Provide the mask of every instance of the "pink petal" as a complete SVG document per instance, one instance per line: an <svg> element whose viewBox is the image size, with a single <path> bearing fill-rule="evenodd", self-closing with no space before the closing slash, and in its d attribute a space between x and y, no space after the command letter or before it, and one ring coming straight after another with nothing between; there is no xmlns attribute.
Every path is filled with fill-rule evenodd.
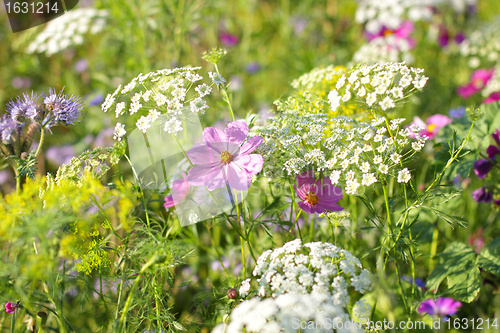
<svg viewBox="0 0 500 333"><path fill-rule="evenodd" d="M324 202L320 201L317 203L317 207L319 207L323 209L323 210L334 211L342 211L343 209L342 207L335 203L329 202Z"/></svg>
<svg viewBox="0 0 500 333"><path fill-rule="evenodd" d="M414 29L414 25L412 21L408 20L405 20L401 25L395 32L396 35L401 38L405 38L409 37L412 32L413 34Z"/></svg>
<svg viewBox="0 0 500 333"><path fill-rule="evenodd" d="M297 188L297 186L294 186L296 192L298 196L301 200L305 200L306 192L305 193L301 187Z"/></svg>
<svg viewBox="0 0 500 333"><path fill-rule="evenodd" d="M232 163L227 166L229 186L234 189L242 191L247 191L251 184L251 176L246 170L239 167Z"/></svg>
<svg viewBox="0 0 500 333"><path fill-rule="evenodd" d="M221 167L217 169L205 176L204 180L204 184L207 188L209 191L213 191L216 188L222 188L226 186L226 178L224 175L224 170L225 166L221 163Z"/></svg>
<svg viewBox="0 0 500 333"><path fill-rule="evenodd" d="M163 206L168 209L169 208L173 207L174 205L175 207L174 199L173 201L173 196L168 196L164 198L165 200L165 204Z"/></svg>
<svg viewBox="0 0 500 333"><path fill-rule="evenodd" d="M249 130L248 125L243 121L234 121L230 123L229 123L226 128L224 132L227 138L225 141L234 143L238 145L240 145L244 142L247 137Z"/></svg>
<svg viewBox="0 0 500 333"><path fill-rule="evenodd" d="M467 99L479 91L479 89L476 89L473 84L469 84L467 85L458 87L457 90L457 92L462 98Z"/></svg>
<svg viewBox="0 0 500 333"><path fill-rule="evenodd" d="M224 132L216 128L212 127L209 127L204 130L202 138L203 143L216 142L228 142L228 138Z"/></svg>
<svg viewBox="0 0 500 333"><path fill-rule="evenodd" d="M303 211L309 214L311 214L315 212L315 210L310 206L307 203L303 202L299 202L298 205Z"/></svg>
<svg viewBox="0 0 500 333"><path fill-rule="evenodd" d="M475 71L474 71L472 75L471 76L471 82L477 81L481 81L483 87L489 80L490 80L494 73L494 69L487 70L485 69L479 69Z"/></svg>
<svg viewBox="0 0 500 333"><path fill-rule="evenodd" d="M486 104L490 104L497 101L500 101L500 92L494 92L487 98L481 103Z"/></svg>
<svg viewBox="0 0 500 333"><path fill-rule="evenodd" d="M452 121L452 119L444 115L439 114L435 114L435 115L428 117L426 121L428 123L426 124L431 124L437 126L435 127L441 128L451 123Z"/></svg>
<svg viewBox="0 0 500 333"><path fill-rule="evenodd" d="M297 183L299 187L300 188L308 184L314 183L315 179L315 176L314 171L310 170L309 170L301 173L296 176Z"/></svg>
<svg viewBox="0 0 500 333"><path fill-rule="evenodd" d="M218 165L212 165L208 164L202 165L197 165L191 168L188 172L188 180L191 185L198 186L202 186L205 184L204 181L205 177L206 177L212 173L216 172L221 169L222 169L223 164L221 163Z"/></svg>
<svg viewBox="0 0 500 333"><path fill-rule="evenodd" d="M248 155L239 156L230 164L234 164L241 168L242 168L250 175L254 175L258 173L262 170L263 164L263 158L261 155L257 154L252 154Z"/></svg>
<svg viewBox="0 0 500 333"><path fill-rule="evenodd" d="M247 141L240 149L240 153L241 155L245 155L250 153L254 151L264 140L262 137L258 136L254 136L247 140Z"/></svg>
<svg viewBox="0 0 500 333"><path fill-rule="evenodd" d="M220 152L216 151L207 145L205 144L195 144L187 153L187 154L192 164L211 164L215 163L220 162Z"/></svg>

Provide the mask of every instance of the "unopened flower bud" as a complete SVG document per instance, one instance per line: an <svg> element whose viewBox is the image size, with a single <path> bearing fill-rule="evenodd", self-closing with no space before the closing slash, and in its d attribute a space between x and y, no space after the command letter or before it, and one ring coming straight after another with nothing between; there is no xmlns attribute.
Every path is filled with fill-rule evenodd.
<svg viewBox="0 0 500 333"><path fill-rule="evenodd" d="M236 298L238 294L236 289L232 288L227 291L227 295L229 299L234 299Z"/></svg>

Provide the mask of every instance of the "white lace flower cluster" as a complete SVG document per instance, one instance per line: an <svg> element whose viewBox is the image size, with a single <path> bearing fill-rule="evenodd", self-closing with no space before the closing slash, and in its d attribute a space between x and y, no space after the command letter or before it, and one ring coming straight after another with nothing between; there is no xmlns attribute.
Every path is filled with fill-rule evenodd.
<svg viewBox="0 0 500 333"><path fill-rule="evenodd" d="M395 30L401 26L405 19L413 21L425 21L431 19L432 15L432 10L431 6L441 2L440 0L360 0L356 11L355 18L357 22L361 24L366 23L365 29L371 33L378 33L384 26L389 29Z"/></svg>
<svg viewBox="0 0 500 333"><path fill-rule="evenodd" d="M328 116L323 113L306 113L310 110L304 110L304 103L300 100L290 96L287 100L275 102L278 112L274 117L267 120L265 126L255 126L253 130L255 134L264 137L264 143L257 148L258 153L262 155L264 159L264 175L270 179L274 179L284 175L284 170L289 175L300 173L306 167L313 168L320 171L325 167L326 160L322 151L314 147L321 145L325 138L325 133L328 128ZM313 110L318 110L315 106Z"/></svg>
<svg viewBox="0 0 500 333"><path fill-rule="evenodd" d="M397 182L406 183L412 178L408 169L404 167L403 162L422 149L428 137L417 134L423 129L415 125L403 129L401 125L405 118L392 119L387 128L385 118L380 117L370 124L364 123L354 123L349 117L336 117L331 120L334 125L332 129L332 134L325 142L325 146L333 153L331 158L326 163L327 169L331 170L330 177L332 184L336 185L340 184L344 186L347 194L356 195L360 186L369 186L391 177L397 177Z"/></svg>
<svg viewBox="0 0 500 333"><path fill-rule="evenodd" d="M277 249L265 251L258 259L253 275L258 277L259 288L258 293L260 297L276 297L282 294L291 293L302 295L313 293L328 294L334 305L345 308L349 302L351 293L355 291L362 294L372 289L372 276L367 270L362 268L360 260L347 251L339 248L332 244L319 242L307 243L303 245L300 239L296 239Z"/></svg>
<svg viewBox="0 0 500 333"><path fill-rule="evenodd" d="M399 38L394 35L389 35L374 39L363 45L356 51L353 57L353 61L356 63L360 63L364 62L367 64L373 64L380 63L404 61L409 64L413 63L414 57L410 51L411 47L409 40L404 38Z"/></svg>
<svg viewBox="0 0 500 333"><path fill-rule="evenodd" d="M167 116L164 126L164 131L171 134L175 134L183 130L181 118L183 109L187 107L193 113L204 113L208 106L204 98L211 93L212 88L206 84L197 82L203 79L197 72L201 67L191 68L163 69L143 75L142 73L125 86L119 86L113 94L108 94L102 106L102 110L106 112L115 106L114 111L117 118L127 113L132 116L137 113L140 117L136 122L136 127L145 134L151 126L162 114ZM125 125L119 122L115 125L114 140L120 140L126 134ZM196 85L193 96L188 97L191 88ZM120 102L116 101L121 97L126 97Z"/></svg>
<svg viewBox="0 0 500 333"><path fill-rule="evenodd" d="M79 45L84 43L84 35L87 33L96 34L103 30L106 23L106 19L109 14L107 10L99 10L92 8L77 8L70 11L48 23L43 31L37 35L34 41L27 47L26 52L30 54L35 53L40 53L44 52L48 57L67 48L72 45Z"/></svg>
<svg viewBox="0 0 500 333"><path fill-rule="evenodd" d="M307 73L292 81L291 85L296 89L300 87L307 89L312 89L316 85L320 83L332 81L339 77L345 72L345 67L330 65L323 68L316 68Z"/></svg>
<svg viewBox="0 0 500 333"><path fill-rule="evenodd" d="M335 111L343 103L354 100L363 104L371 108L376 108L385 111L395 108L397 103L409 96L413 91L422 89L429 78L423 75L424 69L408 67L404 63L392 63L378 64L367 66L357 66L351 69L337 81L336 88L329 92L328 99L332 111Z"/></svg>
<svg viewBox="0 0 500 333"><path fill-rule="evenodd" d="M485 23L478 29L471 33L469 37L460 44L460 54L465 57L469 58L468 64L470 68L478 68L483 63L496 65L500 59L500 17L497 17L495 20Z"/></svg>
<svg viewBox="0 0 500 333"><path fill-rule="evenodd" d="M256 297L241 303L232 310L228 324L222 323L218 325L213 329L212 333L275 333L282 332L290 333L311 331L318 332L364 332L353 325L349 316L342 307L332 304L331 299L328 294L315 293L307 294L297 294L290 293L283 294L275 298L268 298L262 299ZM310 326L305 329L301 328L303 322Z"/></svg>

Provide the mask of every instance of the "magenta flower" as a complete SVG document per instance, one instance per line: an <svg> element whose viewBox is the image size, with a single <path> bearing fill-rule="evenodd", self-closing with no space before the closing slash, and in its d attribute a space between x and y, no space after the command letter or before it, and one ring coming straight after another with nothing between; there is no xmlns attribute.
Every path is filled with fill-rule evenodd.
<svg viewBox="0 0 500 333"><path fill-rule="evenodd" d="M500 92L495 92L491 94L489 94L491 95L482 102L484 104L490 104L497 101L500 101Z"/></svg>
<svg viewBox="0 0 500 333"><path fill-rule="evenodd" d="M188 180L191 185L198 186L206 186L209 191L219 188L223 188L227 184L234 189L244 191L250 187L251 183L251 176L257 174L262 170L263 162L262 156L258 154L250 154L263 142L263 138L259 136L252 137L246 140L249 130L248 125L242 121L235 121L228 124L224 132L218 129L211 127L206 128L203 133L203 143L194 145L187 153L188 157L195 166L188 171Z"/></svg>
<svg viewBox="0 0 500 333"><path fill-rule="evenodd" d="M399 38L403 38L408 39L413 32L414 30L414 25L412 21L408 20L403 22L399 28L395 30L389 29L387 27L383 26L382 27L378 33L374 34L367 32L366 31L366 36L369 41L370 41L376 38L383 37L391 35L394 35Z"/></svg>
<svg viewBox="0 0 500 333"><path fill-rule="evenodd" d="M471 74L471 79L469 83L463 86L458 87L457 90L458 93L462 98L467 99L476 93L482 90L487 83L492 77L494 73L494 69L487 70L485 69L479 69L475 71Z"/></svg>
<svg viewBox="0 0 500 333"><path fill-rule="evenodd" d="M420 118L415 115L413 123L424 129L419 133L422 136L426 136L430 139L434 138L437 134L440 129L445 126L452 122L452 119L444 115L438 114L433 115L427 118L426 123Z"/></svg>
<svg viewBox="0 0 500 333"><path fill-rule="evenodd" d="M183 173L182 176L183 179L178 179L174 181L173 182L172 186L173 190L173 195L165 197L165 202L164 207L168 209L176 205L185 199L185 198L188 194L190 187L187 177L185 173Z"/></svg>
<svg viewBox="0 0 500 333"><path fill-rule="evenodd" d="M429 299L421 303L418 309L418 313L426 313L432 316L438 316L446 319L444 321L448 320L448 316L456 314L458 310L462 305L460 301L456 301L452 298L440 297L436 299L438 300Z"/></svg>
<svg viewBox="0 0 500 333"><path fill-rule="evenodd" d="M227 47L231 47L236 45L238 42L238 36L232 34L226 33L222 33L220 36L220 40L223 45Z"/></svg>
<svg viewBox="0 0 500 333"><path fill-rule="evenodd" d="M16 312L17 308L18 310L18 305L14 303L8 302L5 304L6 312L10 314Z"/></svg>
<svg viewBox="0 0 500 333"><path fill-rule="evenodd" d="M302 201L298 203L299 207L306 212L310 214L317 213L321 213L329 211L340 211L344 209L336 203L343 198L342 189L332 185L329 178L323 178L323 187L321 179L316 179L313 171L309 170L297 175L297 180L298 188L295 186L296 193Z"/></svg>

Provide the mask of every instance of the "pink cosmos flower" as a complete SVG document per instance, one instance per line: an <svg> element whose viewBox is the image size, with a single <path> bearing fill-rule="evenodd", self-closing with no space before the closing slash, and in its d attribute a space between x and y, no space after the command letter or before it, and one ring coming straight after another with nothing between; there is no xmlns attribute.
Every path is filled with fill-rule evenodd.
<svg viewBox="0 0 500 333"><path fill-rule="evenodd" d="M382 37L395 34L394 35L397 37L402 38L408 38L413 33L414 29L414 25L412 21L407 20L403 22L399 28L395 30L389 29L387 27L383 26L382 27L378 33L374 34L367 32L366 31L366 35L369 41L379 37Z"/></svg>
<svg viewBox="0 0 500 333"><path fill-rule="evenodd" d="M389 29L383 26L378 33L374 34L367 32L365 32L368 40L371 41L377 38L393 35L397 38L401 39L405 39L408 43L410 50L414 48L416 43L414 38L409 36L414 32L414 25L412 21L407 20L403 22L399 28L395 30Z"/></svg>
<svg viewBox="0 0 500 333"><path fill-rule="evenodd" d="M487 98L481 103L486 104L490 104L497 101L500 101L500 92L494 92Z"/></svg>
<svg viewBox="0 0 500 333"><path fill-rule="evenodd" d="M168 209L176 205L185 199L189 191L190 187L187 177L185 173L183 173L182 176L183 179L178 179L174 181L173 182L172 186L173 190L173 194L170 196L165 197L165 202L164 207Z"/></svg>
<svg viewBox="0 0 500 333"><path fill-rule="evenodd" d="M451 123L452 119L444 115L438 114L433 115L427 118L426 123L420 118L415 115L413 123L424 129L418 134L422 136L426 135L430 139L435 137L441 128ZM415 135L410 135L413 136Z"/></svg>
<svg viewBox="0 0 500 333"><path fill-rule="evenodd" d="M306 212L310 214L317 213L321 213L329 211L340 211L344 209L336 203L343 198L342 189L332 185L329 178L323 178L323 187L321 179L316 179L313 171L309 170L297 175L297 180L298 188L295 186L296 193L302 201L298 203L299 207Z"/></svg>
<svg viewBox="0 0 500 333"><path fill-rule="evenodd" d="M440 297L436 299L438 300L429 299L421 303L418 309L418 313L426 313L432 316L437 316L445 318L445 321L449 319L448 316L456 314L458 310L462 305L460 301L456 301L452 298Z"/></svg>
<svg viewBox="0 0 500 333"><path fill-rule="evenodd" d="M250 154L263 142L263 138L259 136L252 137L246 140L249 130L248 125L242 121L235 121L228 124L224 131L211 127L206 128L203 133L203 144L196 144L186 153L195 166L188 171L188 180L191 185L198 186L205 185L210 192L217 188L223 188L227 184L234 189L244 191L250 187L251 183L251 176L257 174L262 170L263 162L262 156L258 154Z"/></svg>
<svg viewBox="0 0 500 333"><path fill-rule="evenodd" d="M18 310L18 305L14 303L8 302L5 304L6 312L10 314L16 312L17 308Z"/></svg>
<svg viewBox="0 0 500 333"><path fill-rule="evenodd" d="M487 83L492 77L494 73L494 69L487 70L485 69L479 69L475 71L471 74L471 79L469 83L463 86L458 87L457 90L458 93L462 98L467 99L476 93L482 90Z"/></svg>

